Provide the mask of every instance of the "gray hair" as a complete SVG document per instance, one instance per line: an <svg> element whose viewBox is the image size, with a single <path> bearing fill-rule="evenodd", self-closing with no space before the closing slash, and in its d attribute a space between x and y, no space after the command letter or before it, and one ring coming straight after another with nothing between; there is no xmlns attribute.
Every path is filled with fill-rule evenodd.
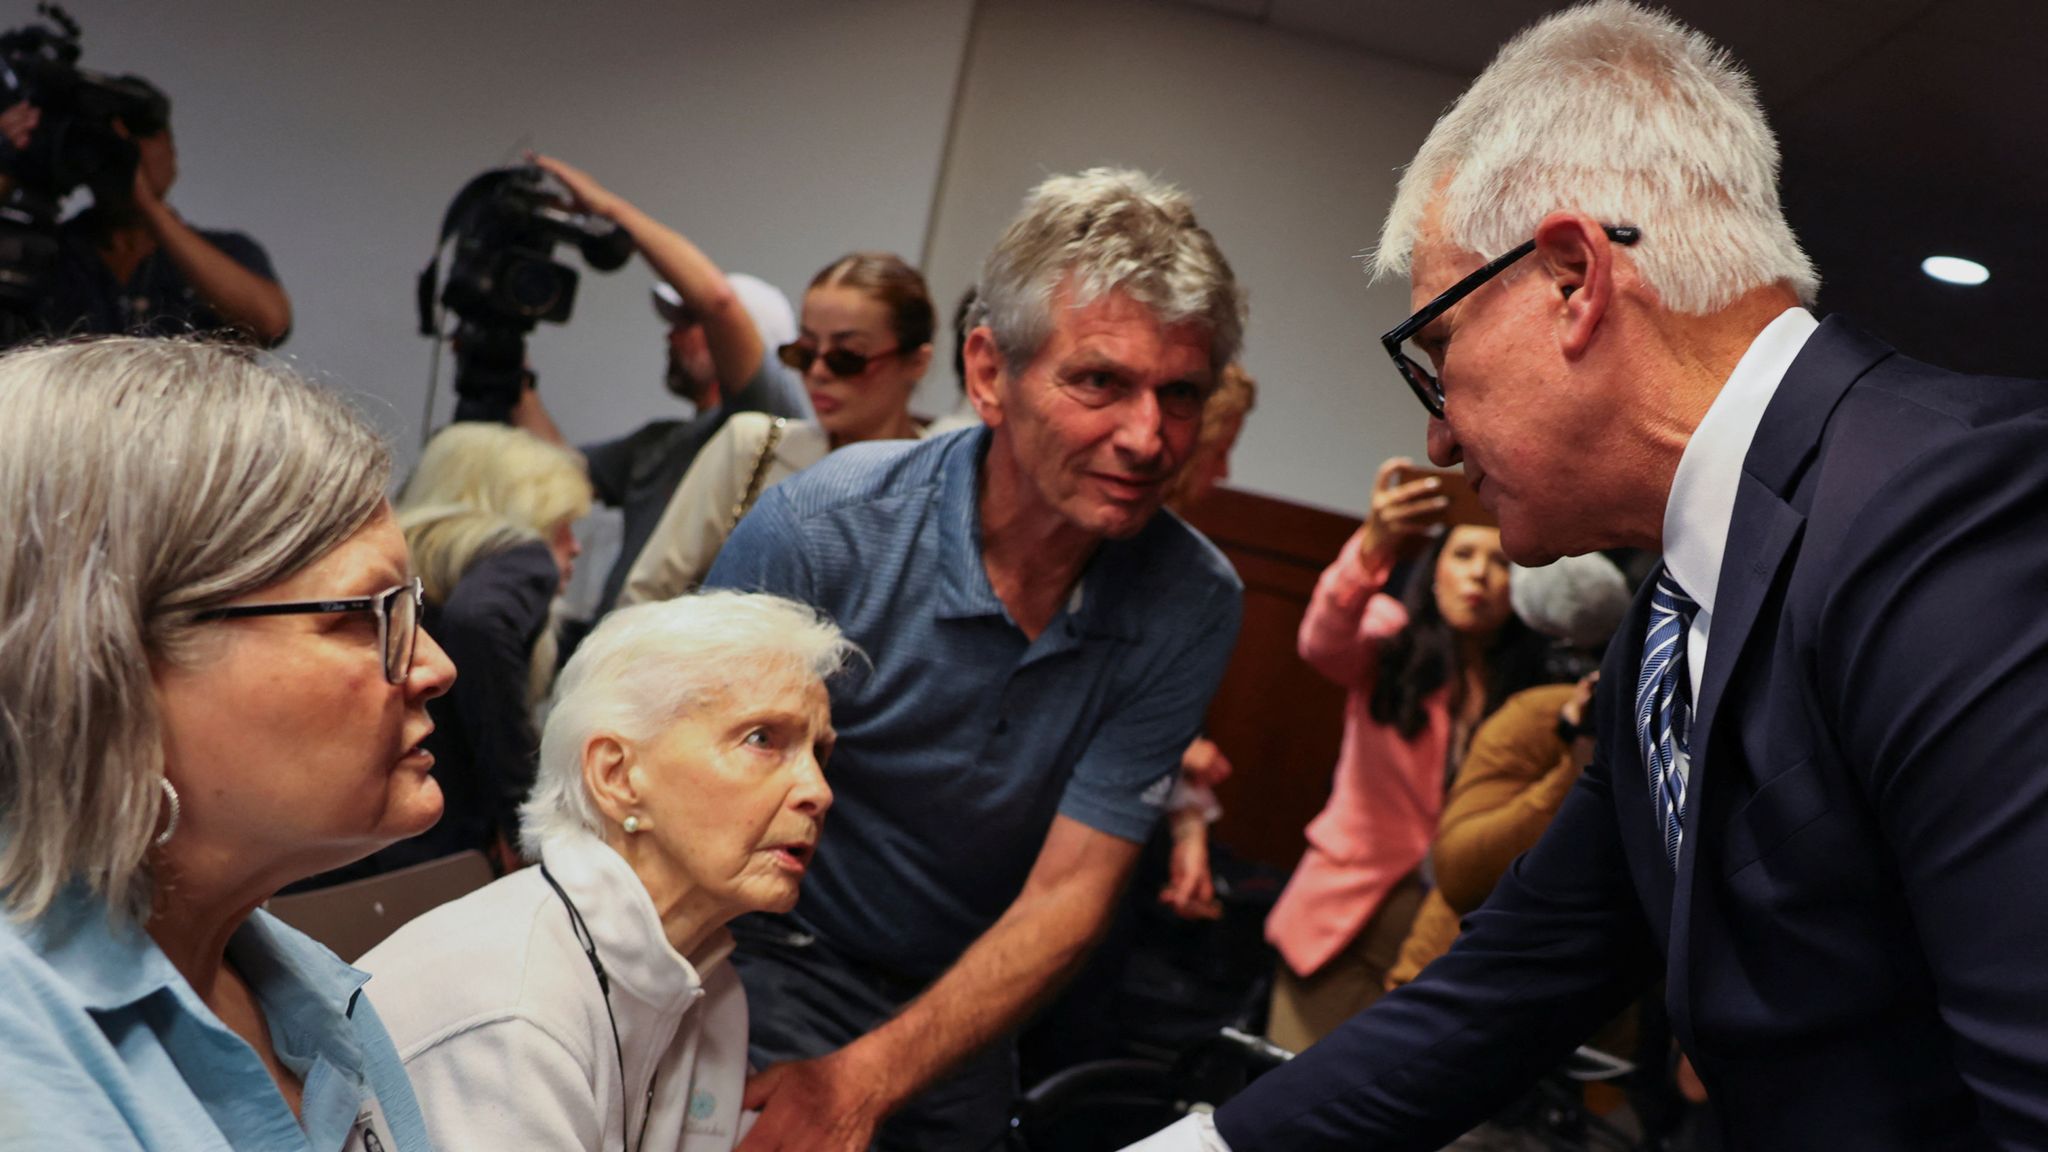
<svg viewBox="0 0 2048 1152"><path fill-rule="evenodd" d="M1529 239L1547 213L1578 210L1608 225L1640 226L1643 240L1627 251L1665 306L1682 314L1708 315L1757 287L1785 282L1809 305L1817 295L1819 276L1786 222L1777 192L1779 150L1749 78L1723 49L1666 15L1620 0L1597 0L1549 17L1516 36L1435 126L1402 179L1374 256L1374 275L1405 275L1429 208L1436 203L1443 242L1491 258Z"/></svg>
<svg viewBox="0 0 2048 1152"><path fill-rule="evenodd" d="M984 264L977 286L977 317L991 329L1012 373L1021 372L1042 348L1053 328L1052 301L1062 283L1072 280L1072 306L1083 307L1114 289L1149 307L1163 324L1197 322L1209 329L1212 365L1217 371L1238 357L1246 314L1244 294L1212 236L1197 223L1189 198L1176 188L1133 170L1094 168L1075 175L1048 178L1033 191Z"/></svg>
<svg viewBox="0 0 2048 1152"><path fill-rule="evenodd" d="M611 735L631 744L647 744L670 724L763 673L794 668L826 681L860 651L832 622L812 607L769 594L714 590L614 611L584 640L559 677L542 736L535 785L521 812L521 845L528 856L537 859L546 838L573 830L601 833L601 818L585 787L582 770L584 747L596 736Z"/></svg>
<svg viewBox="0 0 2048 1152"><path fill-rule="evenodd" d="M1534 568L1511 566L1510 597L1515 614L1535 630L1579 648L1593 651L1604 647L1629 611L1631 594L1625 577L1612 561L1597 552L1581 556L1568 557Z"/></svg>
<svg viewBox="0 0 2048 1152"><path fill-rule="evenodd" d="M204 658L193 616L289 578L355 534L381 510L392 464L385 441L345 402L260 353L192 341L115 338L18 350L0 358L0 522L11 539L0 555L0 842L0 887L9 913L25 922L40 917L63 887L80 879L112 908L141 919L151 893L144 863L159 816L164 758L151 669L158 662L190 665Z"/></svg>

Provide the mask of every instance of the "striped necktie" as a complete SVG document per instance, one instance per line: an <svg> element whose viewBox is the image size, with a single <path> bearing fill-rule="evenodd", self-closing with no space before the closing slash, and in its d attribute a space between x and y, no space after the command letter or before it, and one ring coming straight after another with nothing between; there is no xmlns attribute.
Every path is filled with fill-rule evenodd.
<svg viewBox="0 0 2048 1152"><path fill-rule="evenodd" d="M1650 615L1636 697L1636 725L1658 826L1670 864L1676 869L1687 801L1690 764L1689 740L1692 712L1687 656L1687 637L1697 605L1665 570L1661 570L1652 594Z"/></svg>

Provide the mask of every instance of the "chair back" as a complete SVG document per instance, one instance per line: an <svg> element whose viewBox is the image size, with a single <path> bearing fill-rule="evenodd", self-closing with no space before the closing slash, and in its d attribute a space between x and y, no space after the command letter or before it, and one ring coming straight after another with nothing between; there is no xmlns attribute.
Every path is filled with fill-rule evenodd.
<svg viewBox="0 0 2048 1152"><path fill-rule="evenodd" d="M309 892L273 897L265 906L272 914L330 948L344 962L352 963L403 924L429 910L491 883L495 876L484 854L471 850L375 876Z"/></svg>
<svg viewBox="0 0 2048 1152"><path fill-rule="evenodd" d="M1023 1093L1013 1110L1008 1152L1116 1152L1179 1119L1183 1113L1174 1103L1169 1065L1160 1061L1132 1058L1103 1060L1075 1065L1054 1074Z"/></svg>

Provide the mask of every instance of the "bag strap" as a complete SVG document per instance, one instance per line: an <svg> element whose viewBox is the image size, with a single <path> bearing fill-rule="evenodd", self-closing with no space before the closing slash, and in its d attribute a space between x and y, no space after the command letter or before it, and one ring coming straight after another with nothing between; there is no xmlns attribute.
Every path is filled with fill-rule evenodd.
<svg viewBox="0 0 2048 1152"><path fill-rule="evenodd" d="M752 470L750 480L741 500L733 507L733 520L736 524L753 506L760 496L773 453L783 435L787 422L787 418L775 417L770 425Z"/></svg>

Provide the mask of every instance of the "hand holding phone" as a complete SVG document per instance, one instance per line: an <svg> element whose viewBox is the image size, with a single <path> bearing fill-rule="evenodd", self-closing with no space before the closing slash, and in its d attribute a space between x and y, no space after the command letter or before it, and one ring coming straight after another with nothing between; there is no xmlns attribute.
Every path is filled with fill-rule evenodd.
<svg viewBox="0 0 2048 1152"><path fill-rule="evenodd" d="M1397 473L1398 481L1411 481L1433 478L1439 482L1436 491L1446 498L1441 522L1449 526L1470 525L1497 527L1497 521L1484 507L1462 470L1404 467Z"/></svg>
<svg viewBox="0 0 2048 1152"><path fill-rule="evenodd" d="M1399 557L1418 548L1441 523L1449 500L1440 492L1441 483L1432 477L1407 477L1415 468L1406 458L1394 458L1383 463L1376 476L1369 511L1358 542L1362 561L1370 567Z"/></svg>

